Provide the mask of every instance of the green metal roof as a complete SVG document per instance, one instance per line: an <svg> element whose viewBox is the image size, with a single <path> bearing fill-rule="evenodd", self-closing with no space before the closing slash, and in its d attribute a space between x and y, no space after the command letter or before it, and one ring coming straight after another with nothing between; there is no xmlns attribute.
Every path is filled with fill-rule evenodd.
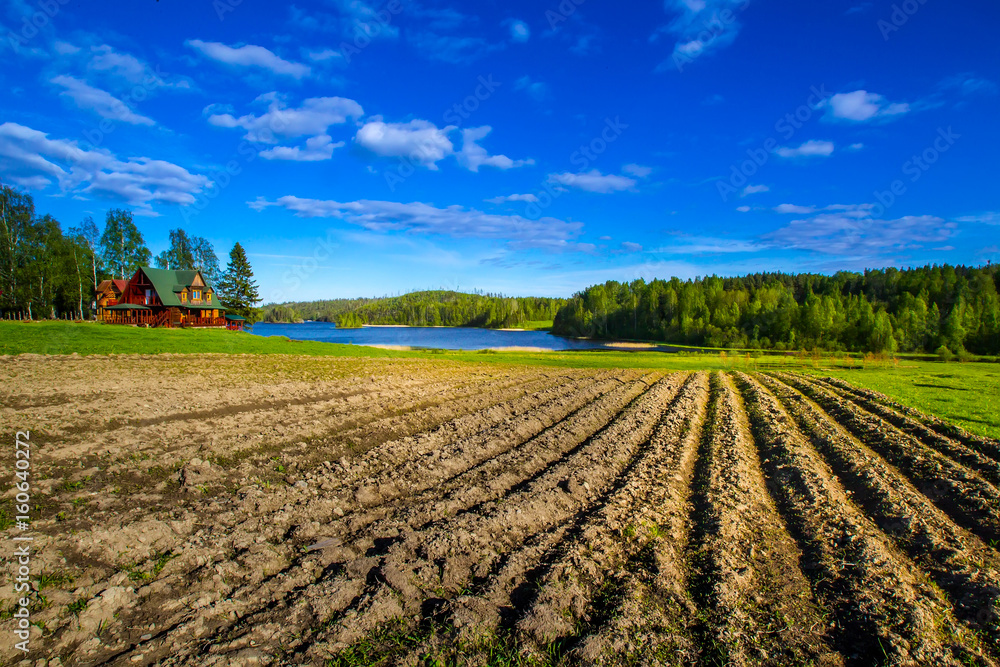
<svg viewBox="0 0 1000 667"><path fill-rule="evenodd" d="M116 304L118 305L106 307L111 310L151 310L148 306L131 304Z"/></svg>
<svg viewBox="0 0 1000 667"><path fill-rule="evenodd" d="M239 315L233 314L228 314L224 316L226 319L236 321L245 321L245 318Z"/></svg>
<svg viewBox="0 0 1000 667"><path fill-rule="evenodd" d="M184 307L189 309L198 308L204 308L205 306L195 306L181 302L178 293L186 287L190 287L195 278L201 273L196 270L178 270L158 269L150 267L140 267L143 272L152 284L160 300L164 306ZM205 289L214 291L202 275L202 279L205 283ZM208 305L209 309L219 309L218 305Z"/></svg>

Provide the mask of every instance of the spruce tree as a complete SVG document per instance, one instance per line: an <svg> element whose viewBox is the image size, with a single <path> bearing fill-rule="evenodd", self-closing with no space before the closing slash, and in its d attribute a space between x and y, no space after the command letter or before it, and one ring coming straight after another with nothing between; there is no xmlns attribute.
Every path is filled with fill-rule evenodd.
<svg viewBox="0 0 1000 667"><path fill-rule="evenodd" d="M259 319L260 309L255 306L261 301L256 283L253 279L253 272L244 249L238 241L232 249L226 270L218 284L217 289L220 301L227 308L228 312L241 315L251 324Z"/></svg>

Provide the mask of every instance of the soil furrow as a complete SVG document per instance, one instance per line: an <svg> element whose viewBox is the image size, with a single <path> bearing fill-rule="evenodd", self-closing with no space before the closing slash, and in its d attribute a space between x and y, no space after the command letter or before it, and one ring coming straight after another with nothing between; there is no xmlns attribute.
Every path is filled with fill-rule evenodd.
<svg viewBox="0 0 1000 667"><path fill-rule="evenodd" d="M861 397L836 385L817 378L816 384L827 389L841 398L885 420L903 432L918 439L923 443L958 463L974 470L995 486L1000 482L1000 463L956 440L944 436L929 428L917 420L875 401Z"/></svg>
<svg viewBox="0 0 1000 667"><path fill-rule="evenodd" d="M337 519L337 524L357 533L367 525L356 516L346 515L340 520L343 509L367 500L369 512L381 506L388 510L398 509L392 502L410 491L418 492L436 483L431 473L410 464L380 477L373 471L386 467L386 460L392 460L396 449L407 446L412 450L411 459L430 446L427 433L414 441L388 445L374 450L351 468L350 477L358 481L338 495L324 494L315 498L303 497L292 507L286 503L296 495L297 488L255 502L254 517L269 513L273 516L266 526L258 517L236 523L232 528L242 533L255 533L273 544L259 549L251 543L230 542L227 548L249 553L234 560L225 558L226 542L217 547L219 560L228 560L226 579L246 582L239 588L207 592L213 600L224 594L234 602L223 611L235 611L241 616L255 611L262 590L274 590L275 595L301 582L308 582L308 574L297 567L297 560L286 541L290 538L301 547L314 540L324 516ZM581 408L602 394L622 385L618 379L600 381L570 382L515 401L512 406L494 406L483 412L460 417L433 440L433 444L441 446L437 467L454 471L512 446L565 418L568 412ZM374 547L368 530L355 546L362 553ZM385 498L372 499L362 494L372 488L384 491ZM186 548L174 546L175 550L184 556ZM195 571L185 575L197 580ZM339 535L335 527L327 535ZM411 467L416 474L404 474ZM310 478L310 483L319 483L318 479Z"/></svg>
<svg viewBox="0 0 1000 667"><path fill-rule="evenodd" d="M1000 646L1000 558L977 538L957 526L939 509L909 484L903 476L834 421L815 404L799 392L771 377L761 376L760 380L776 397L832 468L857 503L891 540L896 544L940 586L951 603L954 615L985 636L984 646L996 657Z"/></svg>
<svg viewBox="0 0 1000 667"><path fill-rule="evenodd" d="M852 393L861 398L882 404L920 422L929 428L946 437L956 440L990 458L995 461L1000 462L1000 442L995 439L973 434L954 424L904 405L881 393L854 386L847 382L837 378L825 377L823 381Z"/></svg>
<svg viewBox="0 0 1000 667"><path fill-rule="evenodd" d="M835 646L849 664L932 664L955 665L977 660L988 665L991 661L974 648L974 638L954 619L940 594L905 557L888 544L877 529L855 505L824 462L814 452L775 398L752 378L740 372L736 379L744 396L762 464L771 491L786 522L803 552L802 569L810 579L815 597L830 614L830 634Z"/></svg>
<svg viewBox="0 0 1000 667"><path fill-rule="evenodd" d="M901 471L919 490L960 524L991 544L1000 544L1000 491L978 475L896 428L890 424L800 376L781 374L779 378L805 393L864 443Z"/></svg>
<svg viewBox="0 0 1000 667"><path fill-rule="evenodd" d="M714 403L708 416L710 427L704 434L692 492L694 526L689 547L692 595L701 608L699 633L703 638L706 661L735 665L768 665L799 664L840 659L826 646L823 614L812 598L809 584L797 565L802 553L788 534L765 485L752 436L743 414L743 407L727 376L714 375L712 385Z"/></svg>
<svg viewBox="0 0 1000 667"><path fill-rule="evenodd" d="M488 574L494 562L504 554L519 548L533 535L585 517L589 506L612 488L625 468L633 463L642 443L646 441L658 420L662 407L677 391L676 381L669 380L658 383L637 399L610 424L590 439L571 456L553 466L528 486L483 507L431 526L427 531L404 531L401 541L391 546L385 556L366 559L376 576L368 578L370 588L348 611L356 613L338 615L339 621L310 640L305 653L309 659L318 659L358 639L394 615L418 613L428 600L453 597L478 577ZM406 606L403 610L387 604L386 599L397 599L392 590L402 593Z"/></svg>

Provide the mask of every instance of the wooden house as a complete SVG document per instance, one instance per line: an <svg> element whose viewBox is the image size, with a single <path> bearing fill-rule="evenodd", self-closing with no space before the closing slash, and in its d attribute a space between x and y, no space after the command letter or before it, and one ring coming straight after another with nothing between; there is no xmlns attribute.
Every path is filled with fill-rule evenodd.
<svg viewBox="0 0 1000 667"><path fill-rule="evenodd" d="M243 319L237 316L226 316L226 309L219 303L214 290L198 270L175 270L140 267L123 289L117 304L104 309L103 321L110 323L165 327L224 327L232 329L242 329Z"/></svg>
<svg viewBox="0 0 1000 667"><path fill-rule="evenodd" d="M103 312L105 308L112 306L117 305L122 293L128 284L128 280L116 279L109 279L101 282L98 286L96 292L95 306L98 319L103 319Z"/></svg>

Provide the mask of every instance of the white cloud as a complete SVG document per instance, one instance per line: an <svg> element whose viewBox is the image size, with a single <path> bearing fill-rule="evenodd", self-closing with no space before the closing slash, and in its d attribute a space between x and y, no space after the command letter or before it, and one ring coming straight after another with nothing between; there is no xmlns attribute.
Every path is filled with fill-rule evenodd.
<svg viewBox="0 0 1000 667"><path fill-rule="evenodd" d="M325 134L307 138L304 149L298 146L291 147L279 146L260 152L261 157L272 160L308 161L318 161L330 159L335 149L346 145L343 141L334 143L329 135Z"/></svg>
<svg viewBox="0 0 1000 667"><path fill-rule="evenodd" d="M956 222L996 225L1000 225L1000 212L985 212L977 215L972 215L955 218Z"/></svg>
<svg viewBox="0 0 1000 667"><path fill-rule="evenodd" d="M91 86L84 81L70 76L61 75L52 78L50 82L65 89L59 94L70 99L80 108L93 111L104 118L132 124L150 126L155 125L155 120L136 113L123 102L106 91Z"/></svg>
<svg viewBox="0 0 1000 667"><path fill-rule="evenodd" d="M209 58L228 65L243 67L257 67L265 69L279 75L300 79L309 75L311 71L310 66L285 60L281 58L268 49L257 45L246 45L233 47L217 42L206 42L196 39L186 41L187 45L197 50Z"/></svg>
<svg viewBox="0 0 1000 667"><path fill-rule="evenodd" d="M538 81L533 81L530 76L525 75L516 80L513 87L514 91L522 91L537 102L541 102L547 99L550 95L550 90L548 84Z"/></svg>
<svg viewBox="0 0 1000 667"><path fill-rule="evenodd" d="M834 151L835 146L831 141L809 140L797 147L780 147L776 149L775 153L780 156L786 158L819 156L824 157L831 155Z"/></svg>
<svg viewBox="0 0 1000 667"><path fill-rule="evenodd" d="M746 213L750 211L752 207L744 205L736 208L737 211L742 213Z"/></svg>
<svg viewBox="0 0 1000 667"><path fill-rule="evenodd" d="M416 119L406 123L386 123L380 120L368 122L358 130L355 139L356 143L377 155L385 157L406 157L433 170L437 169L436 163L454 153L454 146L446 134L458 128L454 126L439 128L429 121Z"/></svg>
<svg viewBox="0 0 1000 667"><path fill-rule="evenodd" d="M651 38L654 42L661 33L671 34L676 38L673 59L659 68L665 69L679 62L687 62L707 53L724 48L732 44L741 29L737 14L747 5L746 0L666 0L666 10L676 14L675 19L669 24L658 29Z"/></svg>
<svg viewBox="0 0 1000 667"><path fill-rule="evenodd" d="M777 213L782 214L790 214L807 215L819 212L834 212L847 217L861 218L869 216L872 209L876 206L870 203L860 204L833 204L822 207L795 205L786 203L775 207L773 210Z"/></svg>
<svg viewBox="0 0 1000 667"><path fill-rule="evenodd" d="M408 40L413 47L428 59L441 61L452 64L468 64L485 56L489 53L504 48L504 44L491 44L481 37L442 35L431 32L408 32Z"/></svg>
<svg viewBox="0 0 1000 667"><path fill-rule="evenodd" d="M783 214L810 214L816 211L815 207L802 206L790 204L781 204L773 208L775 212Z"/></svg>
<svg viewBox="0 0 1000 667"><path fill-rule="evenodd" d="M277 93L272 92L259 96L256 101L269 103L267 112L260 115L249 114L237 117L229 113L213 113L221 108L210 104L205 111L209 113L208 122L213 125L226 128L241 128L246 130L245 138L258 143L277 144L280 138L296 138L306 136L318 137L326 134L329 126L343 124L350 118L357 118L363 115L363 108L354 100L338 97L307 98L299 108L288 108Z"/></svg>
<svg viewBox="0 0 1000 667"><path fill-rule="evenodd" d="M575 242L582 230L582 223L565 221L548 217L537 220L530 220L519 215L504 215L490 214L456 205L443 208L420 202L405 203L364 200L343 203L335 201L283 196L274 201L259 198L247 204L254 210L261 211L269 207L283 208L302 218L336 218L374 232L400 232L443 235L455 238L474 238L504 241L510 248L521 249L536 248L554 252L571 251L593 251L593 245Z"/></svg>
<svg viewBox="0 0 1000 667"><path fill-rule="evenodd" d="M878 119L887 119L903 115L911 110L908 103L891 103L881 95L863 90L858 90L852 92L835 94L822 104L827 107L828 111L824 118L857 122L865 122Z"/></svg>
<svg viewBox="0 0 1000 667"><path fill-rule="evenodd" d="M461 151L455 155L460 164L471 171L478 172L480 166L492 166L504 170L534 164L534 160L530 159L513 160L504 155L489 155L485 148L476 143L487 136L493 129L489 126L465 129L462 131L463 143Z"/></svg>
<svg viewBox="0 0 1000 667"><path fill-rule="evenodd" d="M505 22L510 32L512 41L521 43L526 42L529 40L531 32L529 26L524 21L518 20L510 20Z"/></svg>
<svg viewBox="0 0 1000 667"><path fill-rule="evenodd" d="M634 179L619 175L609 174L602 174L597 168L587 172L576 173L570 172L558 174L550 174L548 178L549 182L586 191L604 194L632 189L638 183Z"/></svg>
<svg viewBox="0 0 1000 667"><path fill-rule="evenodd" d="M653 169L650 167L632 163L623 166L622 171L638 178L646 178L652 173Z"/></svg>
<svg viewBox="0 0 1000 667"><path fill-rule="evenodd" d="M190 83L185 79L177 79L169 82L164 80L155 70L141 60L130 54L117 51L107 44L91 47L91 57L87 65L88 69L92 72L103 73L120 79L132 85L142 85L148 88L160 87L185 88L190 88Z"/></svg>
<svg viewBox="0 0 1000 667"><path fill-rule="evenodd" d="M944 90L957 90L961 95L966 97L980 95L992 96L997 94L999 89L996 83L990 80L979 77L971 73L962 73L948 77L942 81L939 87Z"/></svg>
<svg viewBox="0 0 1000 667"><path fill-rule="evenodd" d="M500 196L484 200L489 203L498 204L509 202L520 202L537 203L539 200L537 196L529 193L530 194L513 194L505 196Z"/></svg>
<svg viewBox="0 0 1000 667"><path fill-rule="evenodd" d="M859 257L884 257L888 253L912 250L922 248L927 244L939 244L952 236L956 225L934 216L907 216L892 220L873 219L866 216L853 215L850 211L823 213L807 218L795 220L784 227L765 235L764 240L784 249L806 250L826 254Z"/></svg>
<svg viewBox="0 0 1000 667"><path fill-rule="evenodd" d="M50 139L47 134L19 124L8 122L0 126L0 172L15 182L39 189L46 187L56 181L63 193L90 194L123 201L138 208L137 214L158 215L150 208L153 202L189 204L194 202L196 196L212 184L208 177L191 173L179 165L146 157L130 157L123 161L107 150L84 150L74 140Z"/></svg>
<svg viewBox="0 0 1000 667"><path fill-rule="evenodd" d="M678 236L672 244L649 250L652 253L673 255L680 254L729 254L758 252L766 249L767 246L754 241L709 237L689 236Z"/></svg>
<svg viewBox="0 0 1000 667"><path fill-rule="evenodd" d="M331 49L323 49L318 51L312 50L306 51L306 56L311 60L315 62L325 62L332 61L341 62L344 58L343 54L339 51Z"/></svg>
<svg viewBox="0 0 1000 667"><path fill-rule="evenodd" d="M640 244L626 241L621 243L621 247L622 251L632 253L636 252L640 252L643 250L643 246Z"/></svg>
<svg viewBox="0 0 1000 667"><path fill-rule="evenodd" d="M745 197L749 195L768 192L771 189L766 185L747 185L741 193L740 197Z"/></svg>

